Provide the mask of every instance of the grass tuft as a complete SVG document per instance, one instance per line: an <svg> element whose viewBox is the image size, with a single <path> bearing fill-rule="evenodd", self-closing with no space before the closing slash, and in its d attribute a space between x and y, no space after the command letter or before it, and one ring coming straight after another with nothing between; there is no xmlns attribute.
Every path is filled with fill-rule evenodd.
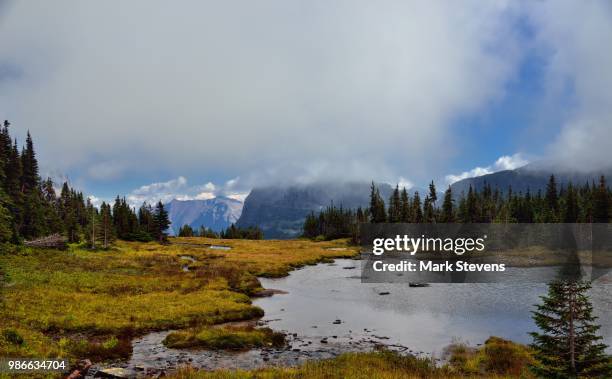
<svg viewBox="0 0 612 379"><path fill-rule="evenodd" d="M285 334L273 331L269 328L256 328L248 327L223 327L219 328L211 327L170 333L163 342L167 347L174 348L202 348L216 350L245 350L253 348L266 347L281 347L285 345Z"/></svg>

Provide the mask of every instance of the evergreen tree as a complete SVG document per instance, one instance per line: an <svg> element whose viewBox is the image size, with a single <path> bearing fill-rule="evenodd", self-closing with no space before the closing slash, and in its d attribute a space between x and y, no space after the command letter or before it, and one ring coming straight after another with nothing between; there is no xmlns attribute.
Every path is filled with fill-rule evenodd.
<svg viewBox="0 0 612 379"><path fill-rule="evenodd" d="M411 206L409 197L406 189L405 186L402 190L400 198L401 217L400 218L402 223L406 223L410 222L411 218Z"/></svg>
<svg viewBox="0 0 612 379"><path fill-rule="evenodd" d="M470 184L466 201L466 213L465 218L462 222L469 223L475 223L479 222L478 207L478 201L476 193Z"/></svg>
<svg viewBox="0 0 612 379"><path fill-rule="evenodd" d="M32 139L30 134L28 131L26 141L26 145L21 154L22 169L21 184L21 192L28 193L38 188L40 181L38 173L38 163L36 158Z"/></svg>
<svg viewBox="0 0 612 379"><path fill-rule="evenodd" d="M369 208L371 223L383 223L387 221L387 217L386 212L384 201L382 198L378 189L372 181L371 187L370 202L370 208Z"/></svg>
<svg viewBox="0 0 612 379"><path fill-rule="evenodd" d="M530 367L537 376L548 378L607 377L612 376L612 364L609 357L605 354L606 345L600 342L602 338L596 334L600 327L594 323L596 319L592 314L593 309L587 294L591 286L587 282L565 281L558 280L549 285L548 295L542 297L543 303L537 306L537 310L533 312L533 318L541 333L536 332L530 333L533 338L532 346L538 363Z"/></svg>
<svg viewBox="0 0 612 379"><path fill-rule="evenodd" d="M152 235L154 230L153 214L153 210L151 206L145 201L139 209L138 214L138 223L142 232L147 234Z"/></svg>
<svg viewBox="0 0 612 379"><path fill-rule="evenodd" d="M423 221L423 214L420 197L418 191L415 191L415 193L412 202L412 211L411 211L413 219L411 221L414 223L422 223Z"/></svg>
<svg viewBox="0 0 612 379"><path fill-rule="evenodd" d="M558 222L559 205L559 201L556 182L554 175L551 175L549 181L547 185L545 199L545 209L544 222L555 223L553 222Z"/></svg>
<svg viewBox="0 0 612 379"><path fill-rule="evenodd" d="M606 183L605 177L601 175L600 179L599 184L593 192L593 222L600 223L605 223L609 222L610 218L610 195Z"/></svg>
<svg viewBox="0 0 612 379"><path fill-rule="evenodd" d="M170 225L169 217L167 212L164 208L163 202L159 201L155 209L154 218L153 217L154 223L154 233L156 238L159 242L163 242L167 239L166 231Z"/></svg>
<svg viewBox="0 0 612 379"><path fill-rule="evenodd" d="M447 190L445 191L443 204L442 207L442 222L448 223L452 223L455 221L454 206L453 202L451 186L449 185Z"/></svg>
<svg viewBox="0 0 612 379"><path fill-rule="evenodd" d="M86 208L89 215L89 221L86 228L86 239L91 249L96 249L98 241L101 235L101 227L100 216L98 211L93 205L88 198Z"/></svg>
<svg viewBox="0 0 612 379"><path fill-rule="evenodd" d="M578 222L579 212L578 200L576 192L571 182L569 182L567 190L565 195L564 204L564 216L563 221L566 223L574 223Z"/></svg>
<svg viewBox="0 0 612 379"><path fill-rule="evenodd" d="M317 218L312 211L306 218L304 222L303 229L303 236L306 238L315 238L321 234L318 218Z"/></svg>
<svg viewBox="0 0 612 379"><path fill-rule="evenodd" d="M13 237L12 218L10 213L8 209L4 205L6 201L6 195L3 194L2 189L0 189L0 243L9 242Z"/></svg>
<svg viewBox="0 0 612 379"><path fill-rule="evenodd" d="M181 237L192 237L194 236L194 232L193 228L189 225L185 224L179 229L179 233L178 236Z"/></svg>
<svg viewBox="0 0 612 379"><path fill-rule="evenodd" d="M401 221L401 199L400 194L399 187L397 184L392 193L389 200L388 219L389 223L396 223Z"/></svg>
<svg viewBox="0 0 612 379"><path fill-rule="evenodd" d="M10 124L6 119L2 128L0 131L0 186L4 187L6 176L6 165L7 165L11 148L11 142L10 137L8 131L8 127Z"/></svg>
<svg viewBox="0 0 612 379"><path fill-rule="evenodd" d="M433 181L429 184L429 193L426 197L424 203L424 221L427 223L436 223L436 213L435 205L437 201L437 195L435 185Z"/></svg>
<svg viewBox="0 0 612 379"><path fill-rule="evenodd" d="M100 208L100 215L99 219L100 225L100 229L99 238L101 242L104 249L107 249L110 245L115 239L115 232L111 212L111 208L110 204L103 202Z"/></svg>

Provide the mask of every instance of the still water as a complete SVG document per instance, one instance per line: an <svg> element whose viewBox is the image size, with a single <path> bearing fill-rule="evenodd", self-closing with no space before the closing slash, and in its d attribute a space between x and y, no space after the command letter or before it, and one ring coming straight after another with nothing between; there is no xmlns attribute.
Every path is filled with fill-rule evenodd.
<svg viewBox="0 0 612 379"><path fill-rule="evenodd" d="M321 264L292 271L288 277L277 279L261 279L263 287L282 290L289 293L256 300L255 304L263 308L268 326L274 329L295 333L305 338L317 339L335 337L336 341L352 341L357 336L366 333L385 344L405 346L416 352L440 355L444 347L457 340L474 345L480 344L493 335L524 343L530 343L528 332L537 330L530 316L535 304L540 302L539 296L546 294L546 285L533 283L501 284L497 283L459 284L435 284L422 288L413 288L401 283L389 284L361 283L360 276L361 261L337 260L332 264ZM612 345L612 284L599 284L593 286L591 297L605 343Z"/></svg>

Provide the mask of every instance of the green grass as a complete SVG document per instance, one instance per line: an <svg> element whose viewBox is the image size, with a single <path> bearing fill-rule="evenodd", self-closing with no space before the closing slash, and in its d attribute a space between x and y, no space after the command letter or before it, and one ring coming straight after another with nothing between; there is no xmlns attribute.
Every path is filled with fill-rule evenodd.
<svg viewBox="0 0 612 379"><path fill-rule="evenodd" d="M154 330L181 329L167 337L166 344L176 347L220 349L241 349L282 344L280 335L269 330L244 327L220 327L214 325L231 321L248 320L262 316L263 311L251 304L250 297L262 290L256 276L285 276L292 268L328 261L336 257L354 257L358 249L347 245L347 241L314 242L305 240L279 241L215 240L188 238L179 240L195 245L161 245L154 243L119 243L110 251L91 251L75 246L66 251L19 248L1 249L0 254L1 286L0 309L0 357L64 357L74 361L81 358L89 358L95 362L127 358L131 353L131 340L136 336ZM449 364L438 368L431 360L399 355L391 352L348 353L331 360L312 361L295 368L273 368L251 371L218 371L212 372L182 369L174 378L475 378L530 377L525 368L531 357L527 348L492 337L481 349L471 349L459 344L451 348ZM188 273L182 270L185 255L195 258ZM204 244L219 244L231 246L232 250L210 250Z"/></svg>
<svg viewBox="0 0 612 379"><path fill-rule="evenodd" d="M0 357L66 357L72 359L89 358L95 361L129 356L131 352L130 342L133 337L153 330L197 328L232 321L247 320L263 316L263 311L251 304L250 296L262 290L256 275L285 276L292 268L338 257L353 257L357 252L344 241L318 243L302 240L282 241L211 240L196 238L179 240L195 245L191 246L118 242L113 249L106 251L90 251L74 245L65 251L10 247L0 251L0 269L2 273L0 300ZM190 264L190 272L182 271L183 255L193 256L197 261ZM232 250L225 251L208 249L205 244L231 245ZM336 247L346 247L343 251L329 250Z"/></svg>
<svg viewBox="0 0 612 379"><path fill-rule="evenodd" d="M212 327L205 327L192 330L181 331L170 333L163 342L167 347L174 348L200 348L216 350L245 350L253 348L266 347L281 347L285 345L285 338L284 334L273 331L269 328L237 327L224 327L220 328Z"/></svg>

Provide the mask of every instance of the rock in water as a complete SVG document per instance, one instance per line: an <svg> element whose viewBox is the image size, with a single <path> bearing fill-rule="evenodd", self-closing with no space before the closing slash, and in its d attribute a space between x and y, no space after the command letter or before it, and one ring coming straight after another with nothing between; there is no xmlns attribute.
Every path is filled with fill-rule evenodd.
<svg viewBox="0 0 612 379"><path fill-rule="evenodd" d="M135 376L131 371L123 368L105 368L107 369L102 369L96 372L96 373L93 378L131 378Z"/></svg>

